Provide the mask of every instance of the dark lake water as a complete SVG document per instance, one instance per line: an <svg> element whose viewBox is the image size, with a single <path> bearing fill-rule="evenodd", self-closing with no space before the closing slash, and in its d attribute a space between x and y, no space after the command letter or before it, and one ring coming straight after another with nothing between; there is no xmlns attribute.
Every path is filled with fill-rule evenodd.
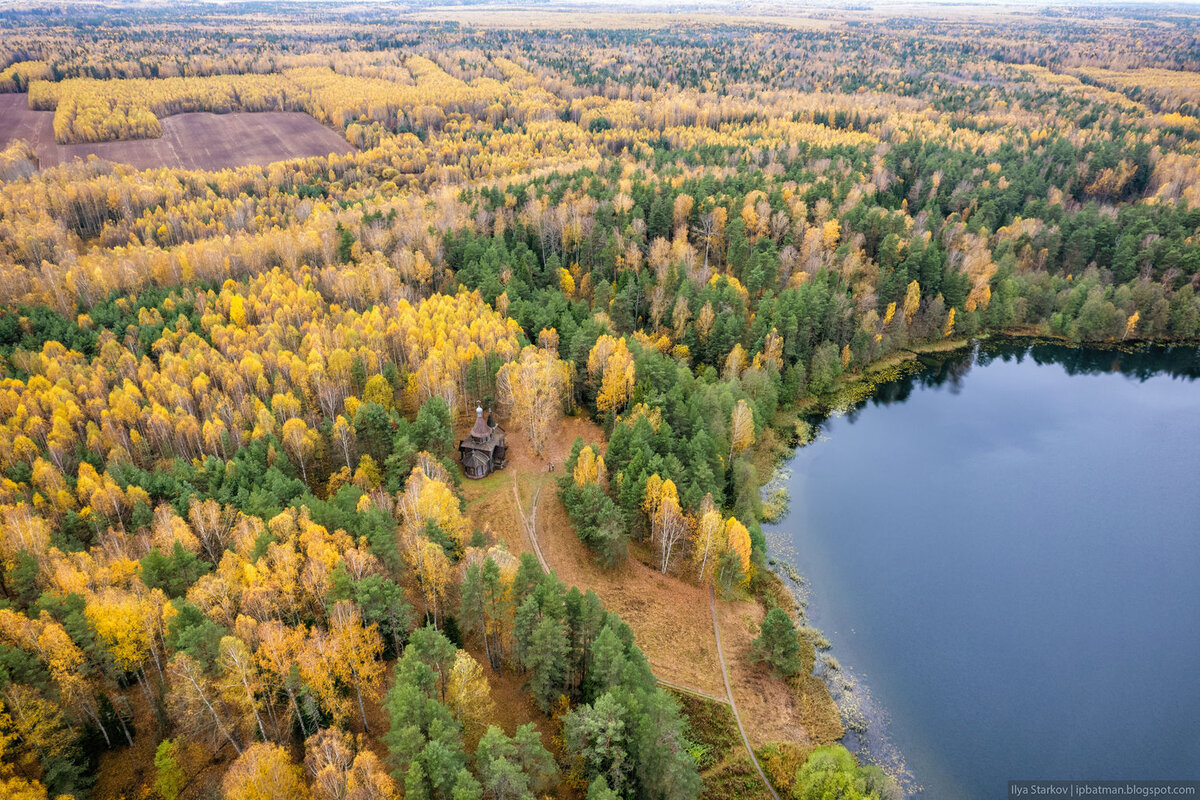
<svg viewBox="0 0 1200 800"><path fill-rule="evenodd" d="M925 798L981 800L1004 797L1009 779L1194 779L1200 776L1200 360L1196 348L1163 348L1127 353L1008 342L929 361L923 372L882 387L874 399L851 413L822 422L819 440L799 450L790 464L790 513L767 536L807 580L810 622L827 633L844 676L854 676L869 719L865 740L881 759L898 750Z"/></svg>

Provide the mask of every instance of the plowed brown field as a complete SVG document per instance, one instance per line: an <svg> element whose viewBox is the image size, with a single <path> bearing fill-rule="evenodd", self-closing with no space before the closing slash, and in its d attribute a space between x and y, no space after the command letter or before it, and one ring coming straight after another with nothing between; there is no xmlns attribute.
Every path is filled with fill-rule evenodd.
<svg viewBox="0 0 1200 800"><path fill-rule="evenodd" d="M263 165L282 160L351 152L354 148L347 141L306 114L298 112L273 112L214 114L204 112L180 114L161 119L163 134L161 138L68 145L55 144L53 132L53 112L29 110L26 94L0 94L0 149L17 139L29 140L43 169L73 159L92 155L144 169L160 167L213 170L248 165Z"/></svg>

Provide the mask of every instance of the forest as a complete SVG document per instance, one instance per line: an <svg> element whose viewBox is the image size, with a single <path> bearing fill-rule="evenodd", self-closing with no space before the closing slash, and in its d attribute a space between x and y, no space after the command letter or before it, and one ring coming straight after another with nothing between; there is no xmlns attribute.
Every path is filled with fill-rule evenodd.
<svg viewBox="0 0 1200 800"><path fill-rule="evenodd" d="M162 118L184 113L303 112L346 139L352 152L211 170L140 169L95 157L42 166L37 142L0 123L0 796L22 800L662 800L903 798L902 777L857 760L838 743L847 725L813 668L823 637L807 626L766 552L763 488L806 412L845 404L860 381L919 352L1001 333L1120 347L1200 338L1200 19L1176 8L1158 17L1120 9L907 17L857 14L769 19L613 19L592 26L532 27L426 22L407 7L240 3L167 7L43 5L0 10L0 90L46 118L58 145L159 138ZM716 682L730 665L736 685L701 691L677 678L636 605L665 620L698 614L681 597L709 604L716 635L740 625L733 658L715 642ZM484 482L466 480L457 451L479 407L497 415L520 458ZM551 521L513 536L487 503L521 503L526 480ZM782 698L798 722L782 736L769 726L771 698ZM577 542L587 558L554 560Z"/></svg>

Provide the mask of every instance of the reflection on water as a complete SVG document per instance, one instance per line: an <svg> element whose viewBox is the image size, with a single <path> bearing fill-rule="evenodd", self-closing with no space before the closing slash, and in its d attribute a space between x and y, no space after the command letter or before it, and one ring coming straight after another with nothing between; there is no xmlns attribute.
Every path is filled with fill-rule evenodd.
<svg viewBox="0 0 1200 800"><path fill-rule="evenodd" d="M848 412L852 421L865 405L887 405L905 402L916 389L945 387L957 395L965 378L974 366L984 367L996 361L1021 363L1027 360L1040 366L1058 365L1070 376L1116 373L1141 383L1155 376L1167 376L1189 381L1200 378L1200 348L1185 346L1140 345L1123 348L1088 348L1067 346L1057 342L999 339L976 344L972 347L946 353L922 354L918 359L921 368L899 379L879 386L873 395Z"/></svg>
<svg viewBox="0 0 1200 800"><path fill-rule="evenodd" d="M833 647L817 665L851 722L846 744L901 777L910 793L924 786L922 797L998 798L1009 778L1191 778L1200 773L1200 692L1195 691L1200 655L1200 585L1194 577L1200 558L1200 383L1200 351L1193 347L1072 348L1056 343L1006 339L947 354L921 356L920 369L880 387L871 398L817 425L819 436L789 462L790 512L779 525L765 526L771 554L798 567L810 623L828 635Z"/></svg>

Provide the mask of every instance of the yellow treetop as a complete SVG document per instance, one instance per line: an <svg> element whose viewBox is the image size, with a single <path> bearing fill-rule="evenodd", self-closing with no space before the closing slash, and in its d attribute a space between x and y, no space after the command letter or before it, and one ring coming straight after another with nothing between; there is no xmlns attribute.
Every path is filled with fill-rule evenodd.
<svg viewBox="0 0 1200 800"><path fill-rule="evenodd" d="M904 304L904 316L907 323L911 324L919 308L921 297L921 292L919 283L914 279L907 286Z"/></svg>
<svg viewBox="0 0 1200 800"><path fill-rule="evenodd" d="M755 437L753 412L746 400L742 399L737 402L731 415L730 434L730 458L754 443Z"/></svg>
<svg viewBox="0 0 1200 800"><path fill-rule="evenodd" d="M630 400L636 380L636 371L633 357L627 347L624 337L615 340L610 336L605 335L599 339L589 355L588 364L589 373L594 379L597 374L602 375L596 399L597 408L601 411L620 411Z"/></svg>
<svg viewBox="0 0 1200 800"><path fill-rule="evenodd" d="M603 464L603 458L598 459L594 451L590 445L582 448L579 454L573 474L574 482L579 486L597 483L599 475L598 466Z"/></svg>
<svg viewBox="0 0 1200 800"><path fill-rule="evenodd" d="M531 345L523 349L519 359L502 366L497 375L497 388L502 402L512 407L515 417L521 421L534 452L540 455L553 421L561 415L570 384L571 369L568 363L557 358L557 351Z"/></svg>
<svg viewBox="0 0 1200 800"><path fill-rule="evenodd" d="M732 516L726 523L725 530L725 536L729 550L737 554L741 562L744 583L748 583L751 576L751 542L749 533L745 526Z"/></svg>
<svg viewBox="0 0 1200 800"><path fill-rule="evenodd" d="M488 679L480 664L467 651L459 649L457 653L447 683L446 703L456 717L470 733L479 734L485 730L492 719L494 712L494 704Z"/></svg>
<svg viewBox="0 0 1200 800"><path fill-rule="evenodd" d="M229 769L221 783L224 800L309 800L310 794L299 766L293 763L286 749L275 744L260 742L247 747Z"/></svg>

